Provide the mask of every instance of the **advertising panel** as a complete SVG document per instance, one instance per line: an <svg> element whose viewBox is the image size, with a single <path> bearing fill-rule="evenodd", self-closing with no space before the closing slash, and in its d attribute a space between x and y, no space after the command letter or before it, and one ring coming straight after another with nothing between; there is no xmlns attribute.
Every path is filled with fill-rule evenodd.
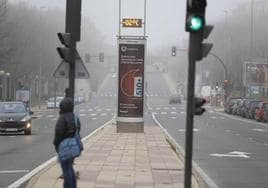
<svg viewBox="0 0 268 188"><path fill-rule="evenodd" d="M133 42L130 42L122 39L119 43L119 66L118 89L118 117L129 118L143 118L143 111L144 89L144 67L145 45L145 40L141 40Z"/></svg>
<svg viewBox="0 0 268 188"><path fill-rule="evenodd" d="M245 86L268 86L268 65L267 63L245 62L244 65L244 82Z"/></svg>

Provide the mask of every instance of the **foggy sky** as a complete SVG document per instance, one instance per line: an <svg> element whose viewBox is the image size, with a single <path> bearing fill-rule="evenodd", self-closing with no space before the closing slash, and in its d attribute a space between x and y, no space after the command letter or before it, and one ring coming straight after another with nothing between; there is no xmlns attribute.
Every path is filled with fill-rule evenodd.
<svg viewBox="0 0 268 188"><path fill-rule="evenodd" d="M184 31L185 17L185 12L186 0L147 0L147 11L146 34L148 37L148 47L151 48L175 45L179 44L182 40L188 36ZM116 35L118 35L118 27L119 29L118 20L119 20L118 13L119 8L118 4L119 0L82 0L82 15L87 16L92 20L105 38L106 42L116 45ZM240 3L247 2L248 4L251 0L208 0L207 15L207 23L214 23L219 19L223 18L227 12L233 9ZM143 18L144 2L143 0L122 0L122 17L128 17ZM40 7L42 6L53 7L61 7L65 12L65 6L66 0L10 0L10 2L14 2L25 1ZM123 34L142 34L142 30L136 29L132 29L131 31L127 30L122 30Z"/></svg>

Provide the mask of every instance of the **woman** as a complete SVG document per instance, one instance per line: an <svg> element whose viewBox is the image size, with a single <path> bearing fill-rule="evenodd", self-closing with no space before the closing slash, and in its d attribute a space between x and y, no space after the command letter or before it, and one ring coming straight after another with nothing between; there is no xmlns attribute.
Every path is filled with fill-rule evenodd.
<svg viewBox="0 0 268 188"><path fill-rule="evenodd" d="M58 147L62 140L69 137L73 137L75 134L77 128L79 133L80 131L80 127L81 127L79 118L77 118L77 126L75 123L75 115L73 112L74 108L74 104L72 99L70 98L64 98L60 103L60 111L59 113L60 115L56 124L55 131L54 144L56 151L58 151ZM74 159L73 159L62 162L60 162L63 174L64 182L64 188L77 188L76 177L73 167L73 163Z"/></svg>

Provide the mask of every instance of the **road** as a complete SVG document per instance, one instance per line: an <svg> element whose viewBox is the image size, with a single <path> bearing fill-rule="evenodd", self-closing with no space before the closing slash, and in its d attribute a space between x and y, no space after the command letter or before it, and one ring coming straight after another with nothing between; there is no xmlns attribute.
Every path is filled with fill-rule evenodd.
<svg viewBox="0 0 268 188"><path fill-rule="evenodd" d="M210 178L220 187L237 188L237 187L250 188L259 188L267 187L268 183L266 176L268 173L268 125L218 112L214 108L208 106L207 111L204 115L195 117L194 136L194 151L193 156L195 161ZM55 155L55 153L52 143L55 123L58 116L58 110L45 110L34 114L38 119L33 120L33 135L27 136L19 134L9 135L0 135L0 187L3 188L10 184ZM151 114L155 114L155 117L176 141L180 146L184 147L185 137L185 125L186 111L185 102L182 104L168 104L168 99L171 94L166 81L160 72L149 71L146 76L148 84L146 95L146 106L145 121L146 125L153 125ZM80 116L82 123L82 136L86 136L94 130L108 121L115 115L117 79L108 74L98 93L92 97L91 102L82 104L75 107L75 111Z"/></svg>
<svg viewBox="0 0 268 188"><path fill-rule="evenodd" d="M38 166L56 155L53 145L54 131L55 124L58 116L58 109L50 109L48 110L39 111L33 115L37 118L32 121L33 126L32 135L26 136L22 134L0 134L0 188L4 188L6 187L24 175ZM115 90L116 79L111 79L111 75L109 74L97 94L93 96L90 103L85 103L75 106L75 111L80 117L82 124L81 136L83 137L89 134L102 125L112 119L115 114L116 91Z"/></svg>
<svg viewBox="0 0 268 188"><path fill-rule="evenodd" d="M221 188L254 188L260 188L267 187L268 181L266 174L268 174L268 125L249 120L235 116L231 116L224 113L218 112L208 106L207 111L204 115L195 117L194 126L194 150L193 154L194 160L211 179ZM148 108L151 113L154 113L156 118L175 140L178 144L184 148L185 137L186 108L185 104L169 105L168 100L165 96L169 95L167 85L162 77L157 74L153 74L147 75L149 86L148 91L150 98L148 101Z"/></svg>

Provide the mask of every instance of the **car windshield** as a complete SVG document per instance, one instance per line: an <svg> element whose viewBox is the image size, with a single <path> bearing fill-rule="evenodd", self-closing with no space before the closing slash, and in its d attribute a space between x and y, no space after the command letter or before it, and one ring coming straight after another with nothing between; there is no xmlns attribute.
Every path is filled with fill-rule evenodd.
<svg viewBox="0 0 268 188"><path fill-rule="evenodd" d="M19 103L0 103L0 113L26 113L27 110L26 109L24 105Z"/></svg>
<svg viewBox="0 0 268 188"><path fill-rule="evenodd" d="M49 97L48 102L54 102L54 98L50 98Z"/></svg>

